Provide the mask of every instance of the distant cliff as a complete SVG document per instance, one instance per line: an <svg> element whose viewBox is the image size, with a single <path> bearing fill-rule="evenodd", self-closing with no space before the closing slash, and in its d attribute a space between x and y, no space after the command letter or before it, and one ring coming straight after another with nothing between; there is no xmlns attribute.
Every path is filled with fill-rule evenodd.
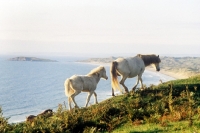
<svg viewBox="0 0 200 133"><path fill-rule="evenodd" d="M55 60L45 59L33 57L16 57L8 59L10 61L30 61L43 62L58 62Z"/></svg>

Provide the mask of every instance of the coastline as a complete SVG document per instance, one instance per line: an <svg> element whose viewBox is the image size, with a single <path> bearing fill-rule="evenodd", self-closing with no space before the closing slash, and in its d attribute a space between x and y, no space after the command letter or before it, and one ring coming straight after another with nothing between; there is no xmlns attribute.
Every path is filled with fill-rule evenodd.
<svg viewBox="0 0 200 133"><path fill-rule="evenodd" d="M165 75L172 77L176 79L184 79L188 78L188 75L184 73L177 73L179 72L175 73L177 72L168 71L165 69L160 68L162 69L159 71L159 72ZM155 72L155 69L154 68L146 67L146 70L153 71Z"/></svg>
<svg viewBox="0 0 200 133"><path fill-rule="evenodd" d="M189 77L186 73L168 71L168 70L160 68L162 69L159 71L159 72L165 75L172 77L176 79L185 79ZM79 63L84 63L92 65L99 65L106 66L110 66L110 63L100 62L94 62L90 61L92 62L76 62ZM145 69L149 71L156 72L154 68L150 66L151 67L146 67Z"/></svg>

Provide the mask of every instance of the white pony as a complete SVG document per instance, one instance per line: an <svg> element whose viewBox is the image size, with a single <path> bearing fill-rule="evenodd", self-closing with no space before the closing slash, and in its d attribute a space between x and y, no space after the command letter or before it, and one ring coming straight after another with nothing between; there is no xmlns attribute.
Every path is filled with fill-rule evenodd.
<svg viewBox="0 0 200 133"><path fill-rule="evenodd" d="M142 90L143 88L142 78L141 78L146 66L151 65L151 64L155 67L157 71L161 71L160 70L159 64L161 61L158 54L158 56L157 56L153 54L151 55L144 55L138 54L138 55L134 57L124 58L119 58L112 62L110 71L111 73L111 78L112 92L112 96L114 96L114 89L117 89L121 91L122 92L121 88L119 87L119 83L124 87L126 93L128 93L129 92L127 87L126 87L124 83L127 78L132 78L136 76L138 76L136 84L132 89L134 91L140 80ZM118 82L117 77L117 76L121 76L121 80L122 81Z"/></svg>
<svg viewBox="0 0 200 133"><path fill-rule="evenodd" d="M65 88L65 93L68 98L69 111L70 109L71 111L71 104L72 100L76 108L77 107L78 107L77 103L75 101L75 96L82 92L88 92L88 95L86 101L85 107L87 107L89 101L92 94L94 94L95 100L96 105L97 103L97 95L95 91L98 83L100 80L100 78L108 79L105 68L102 66L100 66L92 70L86 75L74 75L66 80L64 84Z"/></svg>

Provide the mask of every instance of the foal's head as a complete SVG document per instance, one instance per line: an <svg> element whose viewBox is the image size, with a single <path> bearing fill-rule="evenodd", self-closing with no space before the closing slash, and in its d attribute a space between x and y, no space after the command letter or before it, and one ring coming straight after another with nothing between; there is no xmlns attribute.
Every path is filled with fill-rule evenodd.
<svg viewBox="0 0 200 133"><path fill-rule="evenodd" d="M106 79L107 81L108 77L106 74L106 71L104 67L102 66L100 66L96 68L90 71L91 72L87 75L98 75L99 78L102 78ZM99 77L99 76L100 76L101 77Z"/></svg>
<svg viewBox="0 0 200 133"><path fill-rule="evenodd" d="M102 75L100 76L103 78L107 80L108 78L107 74L106 76L106 71L104 67L100 67L100 71Z"/></svg>

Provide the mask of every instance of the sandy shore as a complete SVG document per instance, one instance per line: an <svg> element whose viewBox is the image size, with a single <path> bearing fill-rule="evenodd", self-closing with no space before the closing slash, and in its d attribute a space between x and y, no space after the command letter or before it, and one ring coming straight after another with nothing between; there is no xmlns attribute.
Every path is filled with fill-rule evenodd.
<svg viewBox="0 0 200 133"><path fill-rule="evenodd" d="M187 74L183 73L181 73L169 71L166 70L161 68L161 70L159 72L165 75L172 77L176 79L185 79L189 77ZM154 68L146 67L146 70L153 71L155 72L155 69Z"/></svg>

